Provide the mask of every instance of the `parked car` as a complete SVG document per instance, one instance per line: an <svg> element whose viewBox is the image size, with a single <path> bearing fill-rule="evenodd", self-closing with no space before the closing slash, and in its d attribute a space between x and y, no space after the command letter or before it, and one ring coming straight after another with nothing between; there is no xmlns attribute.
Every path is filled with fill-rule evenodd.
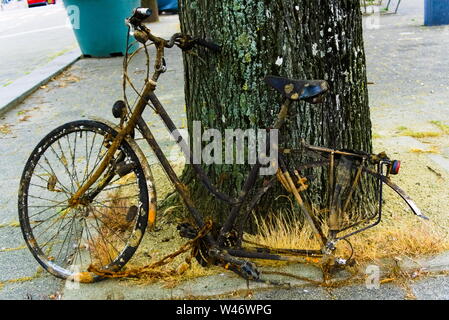
<svg viewBox="0 0 449 320"><path fill-rule="evenodd" d="M40 6L44 5L44 6L48 4L56 4L56 0L27 0L28 6L29 7Z"/></svg>
<svg viewBox="0 0 449 320"><path fill-rule="evenodd" d="M176 0L158 0L158 7L159 11L163 11L176 12L178 11L178 1Z"/></svg>

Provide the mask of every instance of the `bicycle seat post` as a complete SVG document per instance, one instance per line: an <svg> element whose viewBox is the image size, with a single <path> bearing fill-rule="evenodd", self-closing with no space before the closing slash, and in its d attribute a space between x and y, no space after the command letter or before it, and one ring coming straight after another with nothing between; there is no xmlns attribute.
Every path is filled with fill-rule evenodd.
<svg viewBox="0 0 449 320"><path fill-rule="evenodd" d="M283 125L289 113L289 107L291 106L292 102L292 100L288 98L286 98L281 106L281 108L278 114L278 116L274 125L273 128L279 130Z"/></svg>

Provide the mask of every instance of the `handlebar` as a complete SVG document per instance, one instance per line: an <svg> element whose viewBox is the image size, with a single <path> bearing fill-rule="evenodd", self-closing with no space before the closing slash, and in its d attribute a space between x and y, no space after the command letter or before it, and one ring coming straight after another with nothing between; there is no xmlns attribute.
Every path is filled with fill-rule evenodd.
<svg viewBox="0 0 449 320"><path fill-rule="evenodd" d="M129 19L128 17L127 22L131 24L132 26L136 27L142 23L145 19L149 18L152 14L152 10L148 8L142 8L138 7L140 8L136 8L133 10L133 14Z"/></svg>
<svg viewBox="0 0 449 320"><path fill-rule="evenodd" d="M206 40L204 39L198 38L194 40L195 43L208 49L215 52L219 53L221 50L221 46L215 43Z"/></svg>
<svg viewBox="0 0 449 320"><path fill-rule="evenodd" d="M180 48L185 51L189 51L196 45L204 47L212 51L217 53L221 51L221 46L211 41L200 38L192 38L191 36L178 33L174 34L169 40L165 40L161 38L155 36L151 34L150 30L143 25L143 21L152 15L152 10L148 8L139 8L134 9L133 14L130 18L126 19L126 23L130 26L133 32L136 39L137 40L142 43L146 43L148 40L159 43L163 44L164 47L169 48L173 47L176 44Z"/></svg>
<svg viewBox="0 0 449 320"><path fill-rule="evenodd" d="M174 34L169 40L161 38L152 34L150 29L143 24L144 20L151 16L152 12L149 8L137 8L133 10L133 15L125 20L125 23L130 27L130 32L138 42L143 44L146 49L146 44L149 40L156 46L156 56L153 75L150 81L153 86L155 86L160 75L166 71L166 67L164 57L164 48L172 48L175 44L181 49L188 52L197 45L202 46L212 51L217 52L221 52L221 47L213 42L199 38L192 38L191 36L179 33Z"/></svg>

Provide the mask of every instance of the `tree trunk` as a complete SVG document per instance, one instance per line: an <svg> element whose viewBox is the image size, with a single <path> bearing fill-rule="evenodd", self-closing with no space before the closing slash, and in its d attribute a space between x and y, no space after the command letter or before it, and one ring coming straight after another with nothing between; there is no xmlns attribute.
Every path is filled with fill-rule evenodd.
<svg viewBox="0 0 449 320"><path fill-rule="evenodd" d="M272 126L283 98L265 84L263 80L266 75L277 75L297 79L323 79L329 81L330 93L322 104L314 105L296 101L291 108L297 111L297 116L291 117L282 133L287 146L296 147L303 137L309 144L371 152L371 126L368 99L365 58L362 29L362 19L359 0L284 0L280 1L228 0L217 1L199 0L180 0L180 16L182 33L211 39L222 46L222 53L215 54L203 49L196 50L201 58L184 54L185 76L185 91L189 132L192 134L193 121L201 121L203 129L215 128L223 132L229 128L264 128ZM238 195L249 167L242 165L203 165L208 174L220 189L234 196ZM199 182L193 179L194 173L191 166L187 165L183 177L190 189L193 198L203 211L222 221L230 208L213 199ZM281 189L269 193L265 202L273 204Z"/></svg>
<svg viewBox="0 0 449 320"><path fill-rule="evenodd" d="M145 8L149 8L152 10L152 14L145 22L151 23L153 22L157 22L159 21L159 17L158 6L157 0L141 0L141 7Z"/></svg>

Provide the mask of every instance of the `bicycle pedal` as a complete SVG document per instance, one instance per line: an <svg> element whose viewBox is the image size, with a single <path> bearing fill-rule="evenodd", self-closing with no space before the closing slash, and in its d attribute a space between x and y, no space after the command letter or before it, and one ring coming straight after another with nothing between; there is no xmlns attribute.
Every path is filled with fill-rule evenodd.
<svg viewBox="0 0 449 320"><path fill-rule="evenodd" d="M198 233L197 229L192 226L191 224L187 223L182 223L177 226L177 230L178 230L181 237L190 239L194 239L198 234Z"/></svg>
<svg viewBox="0 0 449 320"><path fill-rule="evenodd" d="M246 260L243 264L239 265L232 265L228 267L231 271L233 271L242 277L247 280L259 280L260 278L260 273L257 269L256 265L254 263L247 261Z"/></svg>
<svg viewBox="0 0 449 320"><path fill-rule="evenodd" d="M130 162L125 160L117 163L114 166L115 172L121 177L125 176L130 173L134 168L135 170L136 165L134 162Z"/></svg>

